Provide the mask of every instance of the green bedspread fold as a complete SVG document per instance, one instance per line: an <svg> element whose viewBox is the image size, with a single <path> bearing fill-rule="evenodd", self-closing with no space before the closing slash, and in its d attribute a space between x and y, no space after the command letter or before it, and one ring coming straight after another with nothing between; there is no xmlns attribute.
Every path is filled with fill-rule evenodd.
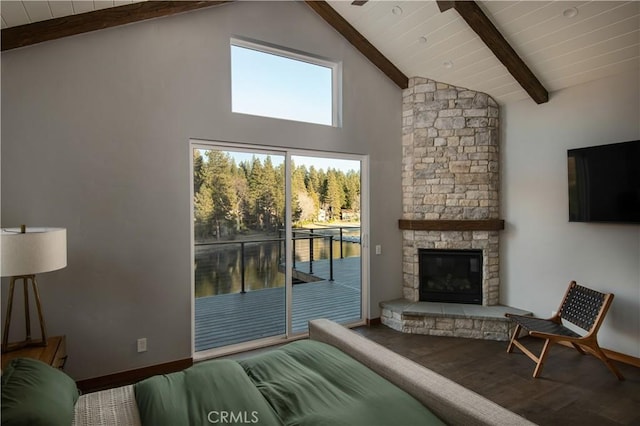
<svg viewBox="0 0 640 426"><path fill-rule="evenodd" d="M135 384L135 396L143 425L164 426L195 426L216 424L221 425L248 425L281 426L282 424L271 408L237 362L230 360L216 360L199 363L183 371L166 375L155 376Z"/></svg>
<svg viewBox="0 0 640 426"><path fill-rule="evenodd" d="M332 346L311 340L304 340L289 344L277 350L271 351L240 361L244 369L285 425L375 426L401 425L405 426L418 425L423 426L444 424L430 411L411 396L354 359Z"/></svg>

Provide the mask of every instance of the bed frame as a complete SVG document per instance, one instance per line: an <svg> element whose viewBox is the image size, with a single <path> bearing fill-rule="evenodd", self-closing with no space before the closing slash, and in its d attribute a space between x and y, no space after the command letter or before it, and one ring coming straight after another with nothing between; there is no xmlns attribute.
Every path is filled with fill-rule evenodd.
<svg viewBox="0 0 640 426"><path fill-rule="evenodd" d="M413 362L370 340L334 322L324 319L310 321L309 328L310 339L326 343L338 348L410 394L426 406L448 424L472 426L476 425L497 426L535 425L533 423L495 403L418 364ZM76 405L73 426L107 425L112 426L137 426L141 425L132 385L81 396Z"/></svg>

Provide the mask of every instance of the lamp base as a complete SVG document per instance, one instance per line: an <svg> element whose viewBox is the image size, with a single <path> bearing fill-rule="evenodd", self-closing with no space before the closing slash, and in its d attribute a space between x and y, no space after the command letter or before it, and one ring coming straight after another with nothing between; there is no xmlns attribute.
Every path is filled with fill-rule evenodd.
<svg viewBox="0 0 640 426"><path fill-rule="evenodd" d="M23 276L15 276L11 278L9 294L1 348L2 353L8 352L31 346L47 346L47 340L45 327L40 300L37 284L35 279L35 275L27 275ZM8 338L10 327L14 295L15 283L19 279L23 280L25 321L26 333L25 340L17 342L9 343ZM39 319L41 334L41 338L37 340L31 339L31 331L29 301L28 283L31 282Z"/></svg>

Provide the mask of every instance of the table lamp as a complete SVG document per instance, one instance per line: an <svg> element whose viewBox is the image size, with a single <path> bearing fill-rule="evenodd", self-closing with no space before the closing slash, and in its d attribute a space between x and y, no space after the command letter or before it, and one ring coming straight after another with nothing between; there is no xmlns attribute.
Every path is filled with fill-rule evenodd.
<svg viewBox="0 0 640 426"><path fill-rule="evenodd" d="M66 236L66 228L27 228L23 225L19 228L3 228L0 235L0 276L5 277L11 277L9 293L1 348L3 353L29 346L46 346L47 342L46 331L35 274L49 272L66 267L67 263ZM15 285L18 280L22 280L24 293L24 304L26 335L24 341L8 343ZM32 340L31 332L28 283L31 284L39 319L41 334L41 340Z"/></svg>

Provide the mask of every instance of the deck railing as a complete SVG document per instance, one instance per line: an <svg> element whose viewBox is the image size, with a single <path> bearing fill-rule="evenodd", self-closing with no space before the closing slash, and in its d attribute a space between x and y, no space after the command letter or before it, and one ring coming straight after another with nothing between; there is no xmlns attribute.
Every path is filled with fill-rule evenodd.
<svg viewBox="0 0 640 426"><path fill-rule="evenodd" d="M304 240L308 241L309 253L309 274L313 275L314 249L313 240L320 239L328 240L329 244L329 253L328 257L329 263L329 281L334 281L333 247L334 235L319 234L313 231L335 230L339 230L339 236L340 258L343 259L343 242L360 243L359 237L357 240L352 238L345 239L343 229L360 229L357 227L328 227L326 228L297 228L293 230L292 237L293 253L296 254L296 241ZM282 247L285 240L282 236L283 230L278 230L279 238L233 241L222 241L195 243L195 247L230 245L240 245L240 257L241 293L246 293L245 280L245 248L246 244L264 243L271 243L278 242L278 247L279 253L278 258L282 263ZM293 259L293 269L296 269L296 260L294 254Z"/></svg>
<svg viewBox="0 0 640 426"><path fill-rule="evenodd" d="M307 233L310 235L319 235L315 232L330 231L338 230L338 238L340 250L340 259L344 259L343 246L343 242L360 243L360 238L348 237L344 235L344 229L353 230L359 230L361 227L352 226L348 227L338 226L336 227L308 228L297 228L293 229L294 243L295 245L295 237L296 233L301 234ZM281 238L284 230L281 229L278 231ZM320 235L328 236L321 233Z"/></svg>

